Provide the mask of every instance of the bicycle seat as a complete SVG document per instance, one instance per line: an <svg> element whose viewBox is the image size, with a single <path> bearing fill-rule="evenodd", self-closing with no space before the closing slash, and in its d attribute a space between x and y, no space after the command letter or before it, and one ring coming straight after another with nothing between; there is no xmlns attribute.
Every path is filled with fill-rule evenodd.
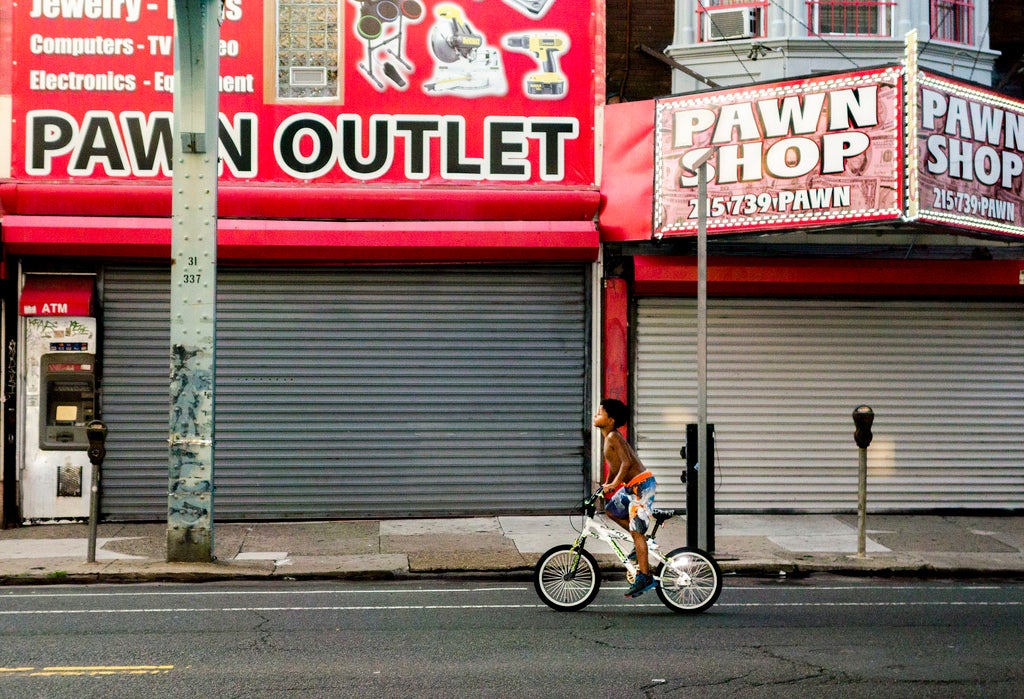
<svg viewBox="0 0 1024 699"><path fill-rule="evenodd" d="M654 508L652 514L658 524L660 524L675 516L676 512L675 510L670 510Z"/></svg>

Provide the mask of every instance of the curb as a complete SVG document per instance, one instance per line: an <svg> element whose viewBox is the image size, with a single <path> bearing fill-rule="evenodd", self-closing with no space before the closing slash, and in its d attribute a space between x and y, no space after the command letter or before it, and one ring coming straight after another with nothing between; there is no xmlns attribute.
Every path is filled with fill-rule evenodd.
<svg viewBox="0 0 1024 699"><path fill-rule="evenodd" d="M312 580L335 581L403 581L438 579L497 580L532 581L533 568L524 566L507 569L462 569L390 570L306 571L302 572L239 570L212 571L206 570L189 571L121 572L60 573L0 575L0 587L19 586L163 583L196 584L230 581L308 581ZM877 568L786 563L772 564L767 563L745 564L720 561L723 576L782 579L805 579L812 576L823 575L864 578L895 578L929 580L944 579L985 579L1024 580L1024 570L1004 568L981 569L975 568L947 568L927 564L914 566ZM622 574L622 567L601 564L605 577Z"/></svg>

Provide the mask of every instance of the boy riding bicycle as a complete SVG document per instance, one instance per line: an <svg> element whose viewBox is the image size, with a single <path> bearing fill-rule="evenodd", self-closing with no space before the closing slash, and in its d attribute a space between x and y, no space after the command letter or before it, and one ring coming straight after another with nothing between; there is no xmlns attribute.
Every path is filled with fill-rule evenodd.
<svg viewBox="0 0 1024 699"><path fill-rule="evenodd" d="M604 439L604 457L610 467L609 473L615 476L601 487L606 498L605 515L628 531L633 539L639 572L626 594L627 597L636 597L653 588L655 583L649 569L647 544L645 534L650 529L656 486L653 474L646 470L634 451L617 430L628 422L628 407L617 399L604 399L594 417L593 425L602 431Z"/></svg>

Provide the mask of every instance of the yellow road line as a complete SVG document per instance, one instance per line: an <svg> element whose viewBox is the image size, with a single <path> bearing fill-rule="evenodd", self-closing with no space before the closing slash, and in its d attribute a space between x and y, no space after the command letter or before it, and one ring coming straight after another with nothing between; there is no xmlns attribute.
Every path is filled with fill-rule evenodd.
<svg viewBox="0 0 1024 699"><path fill-rule="evenodd" d="M52 671L86 671L103 670L114 671L137 670L166 670L173 669L174 665L142 665L138 666L52 666L43 668L43 670Z"/></svg>
<svg viewBox="0 0 1024 699"><path fill-rule="evenodd" d="M56 676L75 676L167 674L171 669L175 669L173 665L139 665L137 666L50 666L39 668L31 667L9 668L0 668L0 677L23 676L41 677Z"/></svg>

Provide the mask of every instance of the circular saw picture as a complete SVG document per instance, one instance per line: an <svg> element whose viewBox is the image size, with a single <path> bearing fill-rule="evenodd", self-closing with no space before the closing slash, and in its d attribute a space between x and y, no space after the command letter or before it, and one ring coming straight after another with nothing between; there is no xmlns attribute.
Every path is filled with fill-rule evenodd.
<svg viewBox="0 0 1024 699"><path fill-rule="evenodd" d="M423 85L424 92L428 94L453 94L466 97L493 95L501 96L507 93L507 83L499 49L487 45L485 36L473 28L466 18L462 8L452 3L443 3L434 8L435 23L429 33L429 48L434 61L434 76Z"/></svg>

